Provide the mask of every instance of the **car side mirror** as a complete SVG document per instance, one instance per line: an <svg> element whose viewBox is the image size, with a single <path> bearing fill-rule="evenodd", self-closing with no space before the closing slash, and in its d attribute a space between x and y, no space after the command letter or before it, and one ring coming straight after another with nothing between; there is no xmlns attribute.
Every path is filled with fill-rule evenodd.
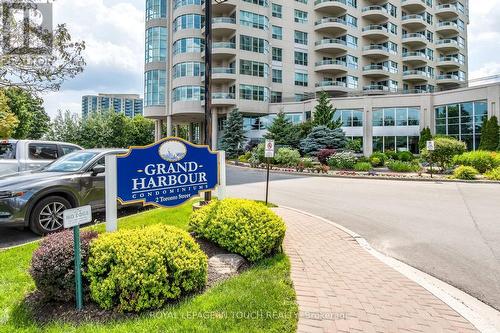
<svg viewBox="0 0 500 333"><path fill-rule="evenodd" d="M101 165L97 165L92 168L92 176L96 176L97 175L105 172L105 166Z"/></svg>

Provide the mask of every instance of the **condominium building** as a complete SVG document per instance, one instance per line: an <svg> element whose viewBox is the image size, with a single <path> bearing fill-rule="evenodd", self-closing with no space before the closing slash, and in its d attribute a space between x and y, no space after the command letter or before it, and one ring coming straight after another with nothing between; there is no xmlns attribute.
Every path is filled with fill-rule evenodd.
<svg viewBox="0 0 500 333"><path fill-rule="evenodd" d="M82 97L82 117L87 118L92 113L109 111L120 112L129 117L133 117L139 115L143 115L143 100L138 94L100 94L96 95L87 95Z"/></svg>
<svg viewBox="0 0 500 333"><path fill-rule="evenodd" d="M289 118L296 122L305 121L312 109L297 112L297 107L307 108L313 105L316 94L323 91L331 96L335 107L338 101L349 99L366 101L386 96L402 108L407 100L403 96L433 96L441 91L464 87L468 78L467 49L468 1L464 0L243 0L230 0L220 4L213 3L213 21L212 128L213 142L217 142L224 127L223 119L231 110L238 108L244 115L249 138L258 137L265 131L266 123L280 110L290 113ZM145 116L157 119L157 132L165 120L169 136L177 124L191 124L191 128L198 127L203 118L204 42L204 11L203 0L146 0L145 105ZM433 113L432 105L427 105L427 113ZM407 117L416 112L407 108Z"/></svg>

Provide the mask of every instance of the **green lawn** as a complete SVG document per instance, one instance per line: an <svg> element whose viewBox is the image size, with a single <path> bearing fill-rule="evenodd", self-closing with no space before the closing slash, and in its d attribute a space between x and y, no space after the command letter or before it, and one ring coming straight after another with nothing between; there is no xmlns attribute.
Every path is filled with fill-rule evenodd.
<svg viewBox="0 0 500 333"><path fill-rule="evenodd" d="M31 321L29 313L21 306L24 295L34 289L34 284L27 272L32 252L37 248L37 243L0 252L0 332L125 332L146 332L150 333L159 332L295 332L297 321L297 308L294 291L291 283L288 258L282 254L261 262L243 274L213 288L204 294L190 298L177 305L171 306L153 313L146 314L138 318L103 324L92 323L76 326L55 322L40 328ZM119 219L119 228L134 228L157 223L163 223L187 229L187 223L191 210L191 203L172 209L156 209ZM104 230L104 225L92 226L100 231Z"/></svg>

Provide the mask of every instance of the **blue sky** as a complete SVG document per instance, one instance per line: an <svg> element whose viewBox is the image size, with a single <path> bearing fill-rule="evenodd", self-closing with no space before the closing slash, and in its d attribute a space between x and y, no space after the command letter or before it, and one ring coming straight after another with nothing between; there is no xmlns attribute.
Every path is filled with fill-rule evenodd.
<svg viewBox="0 0 500 333"><path fill-rule="evenodd" d="M132 93L143 94L144 20L144 0L83 0L55 0L54 5L54 19L56 23L67 23L73 38L86 41L87 47L85 54L87 65L85 72L76 78L65 83L60 91L44 95L46 111L53 117L58 109L81 113L81 95L100 93ZM500 0L471 0L469 34L469 66L470 78L482 77L500 73L500 7Z"/></svg>

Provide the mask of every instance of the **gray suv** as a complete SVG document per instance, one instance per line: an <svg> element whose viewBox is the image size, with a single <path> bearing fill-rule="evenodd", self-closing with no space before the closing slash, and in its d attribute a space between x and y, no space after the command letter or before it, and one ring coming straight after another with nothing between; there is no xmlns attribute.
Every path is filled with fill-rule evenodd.
<svg viewBox="0 0 500 333"><path fill-rule="evenodd" d="M123 154L128 151L124 149L92 149L76 151L66 155L39 170L26 172L0 177L0 226L14 226L29 227L33 232L42 235L58 231L63 228L63 213L65 209L91 204L93 212L105 210L104 174L105 168L104 162L106 154Z"/></svg>

